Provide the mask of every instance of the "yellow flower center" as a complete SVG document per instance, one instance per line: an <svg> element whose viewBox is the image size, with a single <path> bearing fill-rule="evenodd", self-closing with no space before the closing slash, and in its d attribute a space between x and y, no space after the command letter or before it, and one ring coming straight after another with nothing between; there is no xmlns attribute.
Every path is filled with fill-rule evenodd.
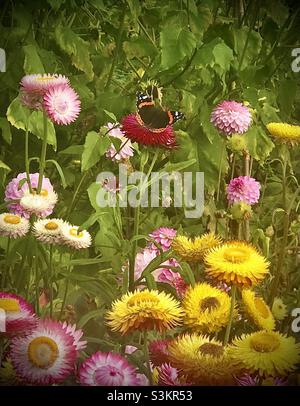
<svg viewBox="0 0 300 406"><path fill-rule="evenodd" d="M3 219L4 221L4 222L15 225L20 223L21 221L20 217L16 215L10 214L6 214L8 215L5 215Z"/></svg>
<svg viewBox="0 0 300 406"><path fill-rule="evenodd" d="M36 80L41 81L46 81L53 80L56 78L51 76L50 76L48 77L40 77L36 78Z"/></svg>
<svg viewBox="0 0 300 406"><path fill-rule="evenodd" d="M211 343L203 343L199 348L200 353L203 355L209 355L214 357L217 358L221 357L223 355L224 351L223 347L217 344Z"/></svg>
<svg viewBox="0 0 300 406"><path fill-rule="evenodd" d="M246 261L249 257L249 253L247 249L243 247L228 247L224 252L224 258L228 261L232 263L241 263Z"/></svg>
<svg viewBox="0 0 300 406"><path fill-rule="evenodd" d="M37 367L44 369L50 368L55 362L58 357L59 353L58 347L56 343L52 338L41 336L36 338L31 341L28 347L28 357L31 363Z"/></svg>
<svg viewBox="0 0 300 406"><path fill-rule="evenodd" d="M0 298L0 309L2 309L7 312L18 312L21 310L20 307L19 303L17 299L9 298Z"/></svg>
<svg viewBox="0 0 300 406"><path fill-rule="evenodd" d="M48 230L55 230L59 227L58 224L53 221L51 221L45 224L45 228Z"/></svg>
<svg viewBox="0 0 300 406"><path fill-rule="evenodd" d="M254 301L255 306L257 310L263 318L267 319L269 316L269 310L267 306L264 301L260 298L255 298Z"/></svg>
<svg viewBox="0 0 300 406"><path fill-rule="evenodd" d="M258 335L256 335L251 338L250 345L255 351L262 353L269 353L275 351L280 345L280 340L274 335L267 332L263 332Z"/></svg>
<svg viewBox="0 0 300 406"><path fill-rule="evenodd" d="M69 234L74 237L81 238L83 237L83 232L79 232L78 234L78 229L76 228L72 228L69 230Z"/></svg>
<svg viewBox="0 0 300 406"><path fill-rule="evenodd" d="M128 307L140 305L146 302L147 303L151 302L153 304L157 304L159 303L159 299L152 294L148 292L138 292L128 300L127 305Z"/></svg>
<svg viewBox="0 0 300 406"><path fill-rule="evenodd" d="M46 189L42 189L40 193L38 195L45 197L49 196L48 195L48 191ZM37 191L35 190L33 190L32 194L35 195L37 194Z"/></svg>
<svg viewBox="0 0 300 406"><path fill-rule="evenodd" d="M219 300L215 297L207 297L203 299L200 304L200 310L204 311L207 310L211 311L218 307L220 304Z"/></svg>

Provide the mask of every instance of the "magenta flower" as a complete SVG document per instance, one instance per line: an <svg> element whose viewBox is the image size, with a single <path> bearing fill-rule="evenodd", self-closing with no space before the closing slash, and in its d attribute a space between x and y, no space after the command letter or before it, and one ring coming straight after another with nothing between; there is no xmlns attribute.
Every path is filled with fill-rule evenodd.
<svg viewBox="0 0 300 406"><path fill-rule="evenodd" d="M167 251L170 247L174 238L175 237L177 232L175 229L167 227L160 227L148 235L155 240L161 247L163 251ZM157 248L153 243L149 246L154 249L158 249Z"/></svg>
<svg viewBox="0 0 300 406"><path fill-rule="evenodd" d="M115 128L115 125L111 123L107 123L107 128L110 130L108 134L109 136L120 139L121 141L120 150L117 154L117 150L112 142L106 153L106 157L114 160L115 161L119 161L129 159L132 155L133 157L133 151L131 141L126 138L124 134L121 130L119 126Z"/></svg>
<svg viewBox="0 0 300 406"><path fill-rule="evenodd" d="M0 335L3 334L9 337L19 335L23 335L27 334L36 327L37 323L37 319L35 315L33 307L21 297L12 293L0 292L0 309L4 310L5 314L5 319L0 321L3 328L0 329Z"/></svg>
<svg viewBox="0 0 300 406"><path fill-rule="evenodd" d="M163 340L156 340L149 343L149 351L151 362L152 362L154 366L159 366L165 363L169 362L169 354L168 347L172 340L170 339L167 339Z"/></svg>
<svg viewBox="0 0 300 406"><path fill-rule="evenodd" d="M74 365L77 353L73 337L65 331L61 323L50 320L42 320L32 332L23 337L15 337L11 342L11 348L10 355L13 366L16 371L18 377L23 381L31 384L40 385L48 385L62 383L74 370Z"/></svg>
<svg viewBox="0 0 300 406"><path fill-rule="evenodd" d="M240 176L240 177L232 179L229 184L227 188L227 198L230 204L240 202L244 202L248 204L248 205L252 205L258 202L260 195L260 187L261 187L260 183L253 178L246 176Z"/></svg>
<svg viewBox="0 0 300 406"><path fill-rule="evenodd" d="M87 341L80 341L83 335L83 331L80 329L76 329L76 325L75 324L73 325L66 323L68 322L64 322L62 323L61 323L63 328L66 332L67 334L71 335L74 341L74 343L73 343L75 346L77 351L79 351L86 348L87 344Z"/></svg>
<svg viewBox="0 0 300 406"><path fill-rule="evenodd" d="M180 274L169 269L161 269L163 270L154 271L154 273L157 272L157 281L159 282L166 283L174 287L178 296L181 298L183 297L188 287L187 283L184 280ZM174 266L170 260L169 262ZM178 266L180 265L177 262Z"/></svg>
<svg viewBox="0 0 300 406"><path fill-rule="evenodd" d="M172 367L170 364L165 363L159 367L158 370L158 385L161 386L186 386L191 385L187 382L185 382L185 379L179 376L179 372L177 368Z"/></svg>
<svg viewBox="0 0 300 406"><path fill-rule="evenodd" d="M168 125L160 131L152 130L141 123L138 119L136 114L130 114L122 119L122 130L127 138L129 138L132 142L136 142L142 145L146 145L159 146L164 147L170 149L176 147L176 141L175 134L171 125Z"/></svg>
<svg viewBox="0 0 300 406"><path fill-rule="evenodd" d="M21 87L21 100L23 104L27 107L31 109L42 109L43 105L43 98L46 92L52 87L63 85L69 85L69 80L65 76L56 74L31 74L23 77L20 83Z"/></svg>
<svg viewBox="0 0 300 406"><path fill-rule="evenodd" d="M23 182L26 180L26 173L19 173L17 177L11 180L6 187L5 192L5 201L16 200L20 200L29 189L27 181ZM28 219L30 217L30 213L23 208L18 202L13 202L8 205L9 210L14 213L24 217ZM49 179L44 177L42 184L42 190L46 191L50 193L54 192L53 187ZM37 189L38 185L39 173L29 174L32 188ZM40 217L46 217L50 215L53 211L55 205L53 205L41 213Z"/></svg>
<svg viewBox="0 0 300 406"><path fill-rule="evenodd" d="M80 106L80 102L78 94L69 86L65 85L57 85L59 86L52 87L45 93L44 98L44 108L47 114L54 123L61 125L67 125L76 120L81 110Z"/></svg>
<svg viewBox="0 0 300 406"><path fill-rule="evenodd" d="M227 135L231 135L236 133L241 134L247 131L251 123L252 119L251 114L249 109L241 103L234 101L223 101L214 109L211 115L211 123L221 132Z"/></svg>
<svg viewBox="0 0 300 406"><path fill-rule="evenodd" d="M79 371L79 377L81 385L88 386L139 386L141 381L135 368L127 362L128 361L119 354L110 352L106 353L98 351L83 362Z"/></svg>

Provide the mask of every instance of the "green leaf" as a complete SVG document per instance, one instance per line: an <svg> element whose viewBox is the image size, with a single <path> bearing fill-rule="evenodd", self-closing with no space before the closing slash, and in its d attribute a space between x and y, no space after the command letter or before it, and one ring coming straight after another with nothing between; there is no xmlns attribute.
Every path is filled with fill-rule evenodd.
<svg viewBox="0 0 300 406"><path fill-rule="evenodd" d="M247 147L251 156L255 159L260 161L264 161L270 154L274 147L274 144L271 139L269 135L267 135L265 131L262 130L262 128L255 125L252 125L251 127L244 135L246 141Z"/></svg>
<svg viewBox="0 0 300 406"><path fill-rule="evenodd" d="M92 131L87 134L84 146L84 150L82 156L82 171L86 171L92 167L97 164L106 151L110 144L110 141L108 137L101 137L96 131Z"/></svg>
<svg viewBox="0 0 300 406"><path fill-rule="evenodd" d="M213 52L213 54L215 59L215 63L221 66L221 67L224 71L224 73L230 69L230 66L231 62L234 58L232 49L230 48L222 41L223 42L218 44L214 47Z"/></svg>
<svg viewBox="0 0 300 406"><path fill-rule="evenodd" d="M12 138L12 136L9 122L8 121L5 117L0 117L0 127L2 131L2 136L5 141L9 144L11 144Z"/></svg>
<svg viewBox="0 0 300 406"><path fill-rule="evenodd" d="M11 168L2 161L0 159L0 169L4 169L2 170L9 172L11 171Z"/></svg>
<svg viewBox="0 0 300 406"><path fill-rule="evenodd" d="M57 43L61 48L64 51L71 57L72 64L78 69L86 74L89 80L92 80L94 75L93 70L93 66L90 59L89 47L89 43L85 41L80 37L72 31L71 27L59 25L55 29L55 38Z"/></svg>
<svg viewBox="0 0 300 406"><path fill-rule="evenodd" d="M96 309L98 310L93 310L87 313L83 316L81 318L78 323L78 328L82 329L90 320L95 318L103 316L103 310L101 309Z"/></svg>
<svg viewBox="0 0 300 406"><path fill-rule="evenodd" d="M45 72L44 67L37 50L37 46L33 44L31 44L23 46L23 50L25 55L24 64L24 70L26 74L46 73Z"/></svg>
<svg viewBox="0 0 300 406"><path fill-rule="evenodd" d="M117 118L116 117L113 113L108 111L104 109L103 110L107 116L113 120L113 122L117 122Z"/></svg>
<svg viewBox="0 0 300 406"><path fill-rule="evenodd" d="M62 183L63 188L65 189L67 186L67 185L63 171L61 167L57 161L55 160L49 159L51 160L47 160L46 163L50 163L54 164L60 176Z"/></svg>
<svg viewBox="0 0 300 406"><path fill-rule="evenodd" d="M82 155L82 154L84 150L84 145L71 145L71 146L59 152L59 154L66 155Z"/></svg>

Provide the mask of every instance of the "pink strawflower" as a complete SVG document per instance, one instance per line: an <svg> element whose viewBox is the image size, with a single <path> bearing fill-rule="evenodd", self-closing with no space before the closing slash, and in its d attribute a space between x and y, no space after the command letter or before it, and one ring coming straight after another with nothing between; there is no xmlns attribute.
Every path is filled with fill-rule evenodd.
<svg viewBox="0 0 300 406"><path fill-rule="evenodd" d="M21 297L12 293L0 292L0 309L4 310L5 316L4 320L1 321L5 329L0 328L0 335L3 334L9 337L19 335L23 335L27 334L36 327L37 323L37 319L35 315L33 307L26 301Z"/></svg>
<svg viewBox="0 0 300 406"><path fill-rule="evenodd" d="M241 103L234 101L223 101L214 109L211 115L211 122L218 130L227 135L231 135L236 133L241 134L247 131L251 123L252 119L250 110L245 106Z"/></svg>
<svg viewBox="0 0 300 406"><path fill-rule="evenodd" d="M71 335L74 341L74 345L75 345L77 351L79 351L86 348L87 344L87 341L80 341L83 335L83 331L80 329L76 330L76 324L72 325L67 323L68 322L63 322L62 325L63 329L65 330L67 334Z"/></svg>
<svg viewBox="0 0 300 406"><path fill-rule="evenodd" d="M240 202L244 202L249 205L252 205L258 202L260 195L260 187L261 187L260 183L253 178L246 176L241 176L231 180L227 188L227 198L230 204Z"/></svg>
<svg viewBox="0 0 300 406"><path fill-rule="evenodd" d="M149 343L149 352L151 361L154 366L159 366L165 363L169 363L169 353L168 348L169 344L173 341L170 339L167 339L163 340L156 340Z"/></svg>
<svg viewBox="0 0 300 406"><path fill-rule="evenodd" d="M122 130L127 138L129 138L132 142L136 142L143 145L161 146L170 149L176 147L176 140L175 135L173 129L171 125L167 125L162 131L158 132L152 130L141 123L139 121L136 114L130 114L122 119Z"/></svg>
<svg viewBox="0 0 300 406"><path fill-rule="evenodd" d="M175 288L177 295L181 298L183 297L188 287L187 283L186 283L182 277L179 272L175 272L170 269L165 268L167 269L160 269L156 271L153 272L156 273L156 278L158 282L166 283L170 285ZM169 260L170 266L174 266L174 265L171 260ZM180 266L177 262L178 265L175 266ZM172 260L175 261L177 260Z"/></svg>
<svg viewBox="0 0 300 406"><path fill-rule="evenodd" d="M16 200L20 200L29 189L29 187L26 178L26 173L20 173L17 177L11 180L6 187L5 192L5 201ZM17 214L26 218L29 219L30 213L23 208L18 202L14 202L7 206L12 213ZM54 192L52 184L48 178L43 177L42 189L50 193ZM33 190L36 190L38 186L39 173L29 174L31 185ZM55 205L53 205L41 213L40 217L46 217L50 215L53 211Z"/></svg>
<svg viewBox="0 0 300 406"><path fill-rule="evenodd" d="M63 85L69 85L69 79L62 75L54 74L31 74L23 77L20 83L21 87L21 100L23 104L27 107L31 109L42 109L43 105L43 98L46 92L52 87Z"/></svg>
<svg viewBox="0 0 300 406"><path fill-rule="evenodd" d="M156 241L156 243L160 245L163 251L167 251L170 247L174 238L175 237L177 232L175 229L167 227L160 227L148 235ZM158 249L157 248L154 243L149 246L154 249Z"/></svg>
<svg viewBox="0 0 300 406"><path fill-rule="evenodd" d="M170 365L171 364L163 363L158 369L158 386L186 386L191 385L185 381L185 378L179 376L179 370L175 368Z"/></svg>
<svg viewBox="0 0 300 406"><path fill-rule="evenodd" d="M139 279L141 277L142 273L144 270L153 259L157 257L157 251L150 248L146 248L141 251L142 252L137 253L135 260L135 279Z"/></svg>
<svg viewBox="0 0 300 406"><path fill-rule="evenodd" d="M44 96L44 108L46 112L52 121L57 124L62 125L67 125L76 120L81 110L80 106L80 102L78 94L69 86L65 85L58 85L50 88Z"/></svg>
<svg viewBox="0 0 300 406"><path fill-rule="evenodd" d="M38 385L48 385L62 383L74 370L74 365L77 353L73 337L65 331L60 322L49 320L41 320L36 329L24 337L17 337L12 340L10 354L12 363L19 378L28 383Z"/></svg>
<svg viewBox="0 0 300 406"><path fill-rule="evenodd" d="M137 374L136 368L129 364L128 361L119 354L111 352L106 353L98 351L82 363L79 372L79 377L81 385L88 386L139 386L140 382L140 379Z"/></svg>
<svg viewBox="0 0 300 406"><path fill-rule="evenodd" d="M108 123L107 126L108 130L110 130L108 134L109 136L120 139L121 141L118 154L116 148L112 142L106 153L106 157L115 160L113 161L118 161L125 160L133 156L133 151L131 141L126 138L124 134L121 130L119 126L116 127L116 124Z"/></svg>

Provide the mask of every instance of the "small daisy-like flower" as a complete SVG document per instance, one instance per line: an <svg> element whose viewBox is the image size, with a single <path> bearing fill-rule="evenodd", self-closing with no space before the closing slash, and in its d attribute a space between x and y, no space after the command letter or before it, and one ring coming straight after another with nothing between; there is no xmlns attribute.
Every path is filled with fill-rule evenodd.
<svg viewBox="0 0 300 406"><path fill-rule="evenodd" d="M169 339L164 339L166 340L159 340L153 341L149 343L149 350L151 362L152 362L154 366L158 366L164 363L170 362L169 361L169 356L168 347L170 343L173 340Z"/></svg>
<svg viewBox="0 0 300 406"><path fill-rule="evenodd" d="M229 184L227 188L227 198L230 204L241 202L244 202L250 205L252 205L258 202L260 195L260 187L261 187L260 183L253 178L246 176L240 176L240 177L232 179Z"/></svg>
<svg viewBox="0 0 300 406"><path fill-rule="evenodd" d="M255 292L249 289L243 289L242 293L242 297L246 312L247 312L257 326L265 330L274 330L275 326L275 320L268 306L262 298L255 295Z"/></svg>
<svg viewBox="0 0 300 406"><path fill-rule="evenodd" d="M292 125L285 123L276 123L272 122L267 125L267 128L270 133L274 138L276 140L283 143L290 143L291 145L298 144L300 141L300 126L298 125Z"/></svg>
<svg viewBox="0 0 300 406"><path fill-rule="evenodd" d="M36 192L30 193L29 190L25 191L25 192L20 201L20 206L29 213L37 215L38 217L42 217L46 212L52 211L58 199L57 194L53 191L47 191L46 189L42 189L38 195Z"/></svg>
<svg viewBox="0 0 300 406"><path fill-rule="evenodd" d="M0 216L0 235L5 236L11 238L17 238L22 237L28 233L30 225L28 220L24 218L14 214L8 213L2 213Z"/></svg>
<svg viewBox="0 0 300 406"><path fill-rule="evenodd" d="M91 236L88 231L84 230L80 231L78 231L79 227L65 223L64 225L63 223L61 230L62 240L64 244L76 250L83 249L90 247L90 246L92 242Z"/></svg>
<svg viewBox="0 0 300 406"><path fill-rule="evenodd" d="M160 227L148 235L156 241L156 243L160 245L163 251L166 251L170 249L172 242L175 237L177 232L175 229L167 227ZM153 244L151 246L154 250L158 248Z"/></svg>
<svg viewBox="0 0 300 406"><path fill-rule="evenodd" d="M221 244L222 241L221 238L211 233L207 233L193 239L187 238L189 237L179 235L175 237L172 243L172 247L175 253L179 255L183 260L190 262L197 262L202 260L209 249L213 248Z"/></svg>
<svg viewBox="0 0 300 406"><path fill-rule="evenodd" d="M247 131L250 126L252 120L251 113L248 107L247 107L241 103L234 101L223 101L214 109L211 115L211 123L221 132L227 135L231 135L236 133L241 134Z"/></svg>
<svg viewBox="0 0 300 406"><path fill-rule="evenodd" d="M76 329L76 324L71 325L66 322L63 322L62 325L63 329L65 330L67 334L71 335L74 341L73 343L75 346L77 351L79 351L86 348L87 344L87 341L80 341L83 335L83 331L80 329Z"/></svg>
<svg viewBox="0 0 300 406"><path fill-rule="evenodd" d="M167 363L163 363L158 369L158 385L161 386L184 386L188 385L184 377L181 377L178 370Z"/></svg>
<svg viewBox="0 0 300 406"><path fill-rule="evenodd" d="M0 332L10 337L11 336L28 334L31 330L35 328L37 323L37 319L34 312L33 307L21 297L12 293L0 292L0 309L4 310L5 314L5 331Z"/></svg>
<svg viewBox="0 0 300 406"><path fill-rule="evenodd" d="M127 138L129 138L132 142L136 142L143 145L161 146L170 149L176 147L176 140L175 135L173 129L171 125L167 125L165 128L157 130L155 129L151 129L144 125L142 121L139 118L137 114L130 114L122 119L122 130Z"/></svg>
<svg viewBox="0 0 300 406"><path fill-rule="evenodd" d="M110 352L106 353L98 351L83 362L79 371L79 377L81 385L88 386L140 386L140 380L134 367L128 363L128 361L119 354Z"/></svg>
<svg viewBox="0 0 300 406"><path fill-rule="evenodd" d="M205 257L204 261L207 267L205 270L208 275L219 281L229 284L234 284L243 288L252 286L262 281L269 271L269 262L251 245L242 241L231 241L210 250Z"/></svg>
<svg viewBox="0 0 300 406"><path fill-rule="evenodd" d="M137 291L123 295L120 300L115 301L112 306L112 310L107 313L107 323L113 331L119 331L122 335L135 331L151 330L155 329L160 332L175 327L180 323L182 315L179 302L164 292L159 292L155 290L150 290L146 289L141 292Z"/></svg>
<svg viewBox="0 0 300 406"><path fill-rule="evenodd" d="M205 333L214 333L218 331L227 324L230 311L230 298L227 293L223 292L216 288L206 283L197 283L194 287L190 287L186 293L183 300L182 305L184 312L183 323L194 331Z"/></svg>
<svg viewBox="0 0 300 406"><path fill-rule="evenodd" d="M232 385L234 381L233 375L239 373L241 366L228 354L228 348L223 346L221 342L207 336L195 334L186 334L180 336L169 345L170 361L172 366L178 369L181 376L185 376L188 382L194 385Z"/></svg>
<svg viewBox="0 0 300 406"><path fill-rule="evenodd" d="M276 297L273 302L272 309L273 316L274 316L276 320L283 320L287 315L288 314L287 307L284 303L281 298Z"/></svg>
<svg viewBox="0 0 300 406"><path fill-rule="evenodd" d="M50 88L44 96L44 107L46 112L51 120L57 124L62 125L67 125L76 120L81 110L80 106L80 102L78 94L70 87L65 85L61 85Z"/></svg>
<svg viewBox="0 0 300 406"><path fill-rule="evenodd" d="M113 161L118 161L125 160L133 156L134 155L132 147L131 141L126 138L118 125L116 128L116 124L109 123L108 122L107 127L109 131L108 135L112 137L120 139L121 143L120 147L120 151L117 152L116 148L113 143L110 146L106 153L106 157L115 160Z"/></svg>
<svg viewBox="0 0 300 406"><path fill-rule="evenodd" d="M10 211L21 216L29 219L30 215L23 207L19 204L19 200L23 197L24 193L28 191L29 187L26 179L27 179L26 173L20 173L17 177L11 180L6 187L5 192L5 202L14 201L18 201L18 202L13 202L8 205ZM43 191L44 195L46 190L48 193L53 192L53 186L48 178L43 177L42 186ZM39 173L35 173L33 174L29 174L31 185L34 192L38 188ZM53 206L42 213L41 217L46 217L50 215L53 210Z"/></svg>
<svg viewBox="0 0 300 406"><path fill-rule="evenodd" d="M76 350L73 337L65 331L61 323L50 320L42 320L34 331L24 337L17 337L12 340L11 345L11 359L18 376L24 381L32 384L43 385L56 384L64 381L74 370L74 364L76 357Z"/></svg>
<svg viewBox="0 0 300 406"><path fill-rule="evenodd" d="M65 76L56 74L31 74L23 77L20 83L21 87L21 100L24 105L31 109L41 109L43 105L43 97L46 92L52 87L63 85L69 85L69 80Z"/></svg>
<svg viewBox="0 0 300 406"><path fill-rule="evenodd" d="M241 362L250 373L257 373L261 376L284 376L296 369L296 365L300 362L300 344L295 342L294 337L287 337L278 332L268 331L259 331L251 334L244 334L239 338L234 339L229 351L232 357L237 361Z"/></svg>
<svg viewBox="0 0 300 406"><path fill-rule="evenodd" d="M50 218L52 219L41 219L37 221L33 224L33 232L36 238L40 241L44 243L51 244L60 244L62 239L61 235L61 231L62 227L65 223L62 219Z"/></svg>

